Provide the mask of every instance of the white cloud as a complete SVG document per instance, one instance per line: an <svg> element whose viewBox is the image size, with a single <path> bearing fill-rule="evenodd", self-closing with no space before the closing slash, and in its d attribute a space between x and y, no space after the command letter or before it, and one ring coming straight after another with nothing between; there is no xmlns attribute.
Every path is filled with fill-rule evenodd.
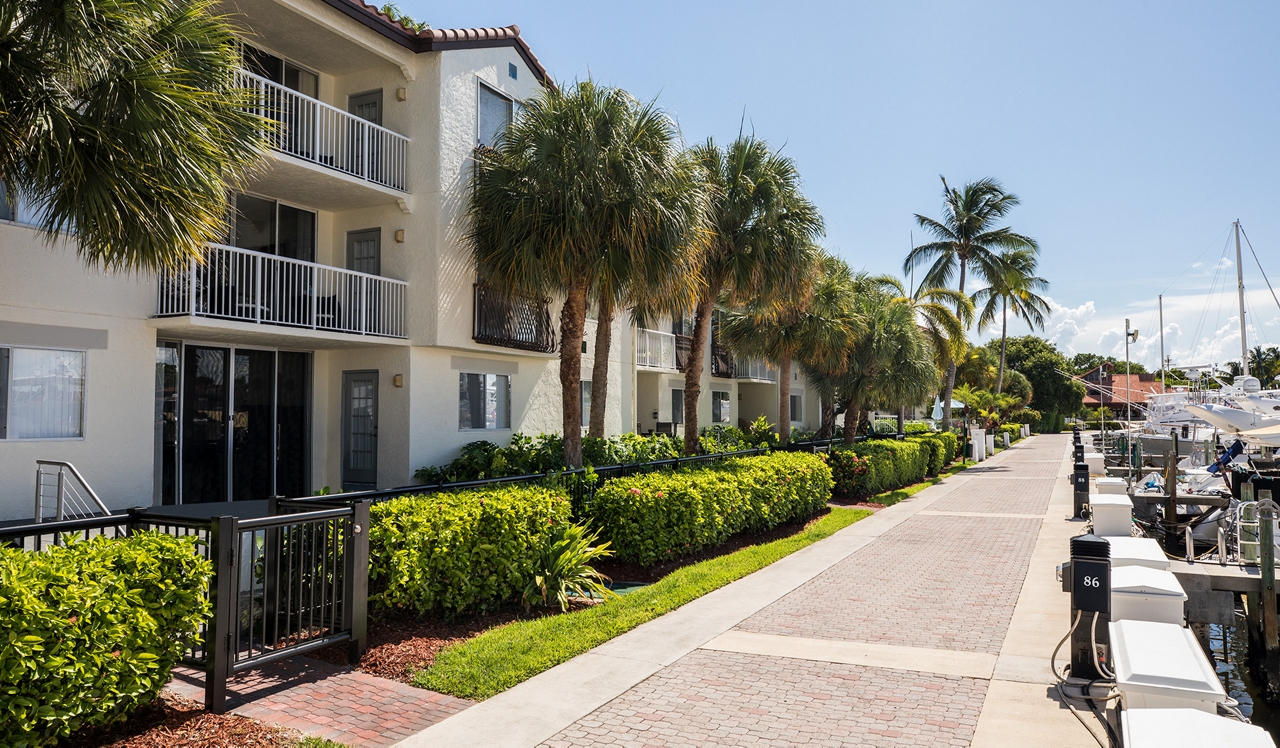
<svg viewBox="0 0 1280 748"><path fill-rule="evenodd" d="M1077 352L1073 344L1076 338L1082 334L1096 315L1095 303L1091 300L1074 308L1066 307L1046 295L1045 299L1050 308L1050 314L1045 325L1044 336L1069 356L1073 355Z"/></svg>

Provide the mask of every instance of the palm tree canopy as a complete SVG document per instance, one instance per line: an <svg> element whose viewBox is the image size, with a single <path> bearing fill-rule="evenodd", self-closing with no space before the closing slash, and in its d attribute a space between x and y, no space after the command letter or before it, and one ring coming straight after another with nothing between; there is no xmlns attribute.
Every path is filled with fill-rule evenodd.
<svg viewBox="0 0 1280 748"><path fill-rule="evenodd" d="M468 214L470 220L467 238L478 270L494 287L511 292L542 295L562 292L574 282L585 282L601 298L619 298L629 278L644 278L655 285L679 281L697 261L692 257L704 204L693 161L681 155L675 123L652 103L642 105L626 92L589 81L544 90L500 136L493 149L478 149Z"/></svg>
<svg viewBox="0 0 1280 748"><path fill-rule="evenodd" d="M50 242L65 232L75 232L77 250L87 263L109 269L162 270L202 257L206 245L225 234L228 187L238 186L263 155L268 122L248 113L248 93L235 87L234 74L240 63L235 33L227 19L214 13L214 0L80 0L76 2L13 0L0 6L0 178L41 216L41 227Z"/></svg>
<svg viewBox="0 0 1280 748"><path fill-rule="evenodd" d="M793 160L770 149L766 142L744 135L722 149L712 139L690 149L699 164L708 185L707 225L709 234L702 275L715 294L727 289L732 303L758 296L795 294L792 286L804 273L797 270L804 267L816 240L824 233L824 223L815 205L802 194L799 175Z"/></svg>
<svg viewBox="0 0 1280 748"><path fill-rule="evenodd" d="M861 291L858 296L858 306L866 328L848 352L847 372L839 378L839 389L844 399L853 403L860 409L878 405L893 407L913 405L925 400L938 386L939 374L933 349L917 320L913 303L904 302L897 294L901 289L901 283L894 278L862 276L858 279Z"/></svg>
<svg viewBox="0 0 1280 748"><path fill-rule="evenodd" d="M978 330L983 331L999 321L1005 308L1017 318L1023 319L1032 329L1043 329L1045 320L1051 311L1047 301L1037 293L1048 288L1048 280L1035 275L1037 260L1035 253L1025 249L1015 249L1003 253L996 258L996 273L987 279L989 284L972 295L973 304L981 308L978 320Z"/></svg>
<svg viewBox="0 0 1280 748"><path fill-rule="evenodd" d="M962 293L951 289L920 286L910 296L900 280L889 277L885 281L896 295L892 302L910 306L923 333L935 352L935 359L940 369L961 358L967 348L965 332L974 323L974 307L972 301Z"/></svg>
<svg viewBox="0 0 1280 748"><path fill-rule="evenodd" d="M980 276L989 281L998 268L998 253L1002 250L1023 249L1035 253L1039 247L1034 239L1015 233L1008 227L995 228L995 224L1020 202L1016 195L1006 192L997 180L986 178L968 184L962 189L951 188L942 177L944 202L942 220L936 220L919 214L915 215L917 223L934 237L934 241L914 247L904 262L904 273L918 265L932 262L922 281L921 287L949 287L958 271L963 276L965 266L972 262Z"/></svg>

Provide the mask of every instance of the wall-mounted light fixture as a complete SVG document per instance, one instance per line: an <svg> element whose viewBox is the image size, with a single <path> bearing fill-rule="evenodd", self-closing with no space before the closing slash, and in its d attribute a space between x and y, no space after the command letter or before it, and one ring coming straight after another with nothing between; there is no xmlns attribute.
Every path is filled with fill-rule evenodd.
<svg viewBox="0 0 1280 748"><path fill-rule="evenodd" d="M397 388L402 388L404 381L403 374L395 374L393 377L393 386Z"/></svg>
<svg viewBox="0 0 1280 748"><path fill-rule="evenodd" d="M394 239L396 243L404 243L405 239L405 231L402 229L397 229L394 233Z"/></svg>
<svg viewBox="0 0 1280 748"><path fill-rule="evenodd" d="M407 88L403 87L396 88L396 97L397 101L403 102L407 100Z"/></svg>

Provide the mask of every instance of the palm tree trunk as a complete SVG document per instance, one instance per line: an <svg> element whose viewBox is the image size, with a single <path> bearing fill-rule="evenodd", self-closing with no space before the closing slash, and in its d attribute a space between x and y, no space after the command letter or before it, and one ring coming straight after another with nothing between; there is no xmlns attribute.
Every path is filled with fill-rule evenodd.
<svg viewBox="0 0 1280 748"><path fill-rule="evenodd" d="M709 292L695 309L695 323L685 371L684 410L684 450L687 455L695 455L699 453L698 402L700 397L701 381L712 314L718 289L714 293Z"/></svg>
<svg viewBox="0 0 1280 748"><path fill-rule="evenodd" d="M1002 300L1002 331L1000 357L996 393L997 395L1003 392L1002 386L1006 362L1007 324L1007 299Z"/></svg>
<svg viewBox="0 0 1280 748"><path fill-rule="evenodd" d="M818 438L823 439L828 439L832 437L835 426L836 409L833 397L828 394L820 395L821 409L821 424Z"/></svg>
<svg viewBox="0 0 1280 748"><path fill-rule="evenodd" d="M851 444L855 443L859 420L860 422L862 412L860 407L851 403L845 413L845 417L843 431L844 440L846 444Z"/></svg>
<svg viewBox="0 0 1280 748"><path fill-rule="evenodd" d="M786 352L779 361L779 386L778 431L780 444L785 445L789 442L791 417L790 408L790 394L791 368L792 362L790 354Z"/></svg>
<svg viewBox="0 0 1280 748"><path fill-rule="evenodd" d="M588 435L592 437L601 438L605 437L605 419L607 396L609 359L614 309L611 300L601 299L597 322L591 385L591 398Z"/></svg>
<svg viewBox="0 0 1280 748"><path fill-rule="evenodd" d="M582 440L580 392L583 332L587 297L586 282L576 279L570 286L561 314L561 341L560 374L562 393L564 456L566 466L570 468L580 467L582 459Z"/></svg>
<svg viewBox="0 0 1280 748"><path fill-rule="evenodd" d="M905 406L899 406L897 414L897 433L900 437L905 434Z"/></svg>
<svg viewBox="0 0 1280 748"><path fill-rule="evenodd" d="M943 413L942 430L950 430L952 425L951 410L951 400L955 384L957 366L953 360L948 367L944 395L942 399ZM965 286L967 261L962 258L960 262L960 268L958 289L963 295Z"/></svg>

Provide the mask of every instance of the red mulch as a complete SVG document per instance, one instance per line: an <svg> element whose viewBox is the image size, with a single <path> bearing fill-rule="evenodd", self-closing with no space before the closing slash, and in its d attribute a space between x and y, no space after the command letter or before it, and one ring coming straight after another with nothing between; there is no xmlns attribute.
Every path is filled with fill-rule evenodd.
<svg viewBox="0 0 1280 748"><path fill-rule="evenodd" d="M280 748L295 745L300 736L294 731L276 727L245 717L229 714L217 715L206 712L200 703L164 692L155 703L137 710L125 723L83 730L58 744L62 748Z"/></svg>
<svg viewBox="0 0 1280 748"><path fill-rule="evenodd" d="M370 620L368 628L368 649L356 669L369 674L408 683L414 672L430 666L441 649L477 636L487 630L519 620L524 620L559 614L559 609L540 608L526 612L520 609L507 609L456 620L433 617L418 618L409 612L384 614ZM336 665L347 665L347 643L340 643L309 655ZM573 601L570 605L570 611L588 607L589 603Z"/></svg>
<svg viewBox="0 0 1280 748"><path fill-rule="evenodd" d="M854 498L839 496L834 496L830 499L829 504L836 505L845 508L865 509L874 512L886 508L886 505L877 503L869 502L859 498Z"/></svg>

